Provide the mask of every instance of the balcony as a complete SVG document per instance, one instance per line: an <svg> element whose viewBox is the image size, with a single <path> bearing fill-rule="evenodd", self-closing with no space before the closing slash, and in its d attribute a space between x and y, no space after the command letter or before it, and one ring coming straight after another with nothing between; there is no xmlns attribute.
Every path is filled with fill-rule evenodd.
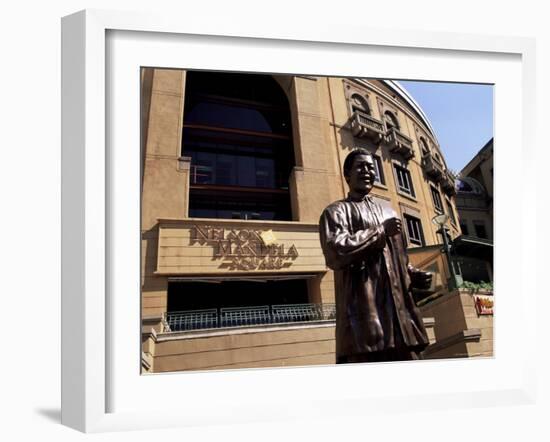
<svg viewBox="0 0 550 442"><path fill-rule="evenodd" d="M443 179L444 173L443 167L438 160L436 160L434 156L430 153L425 153L422 158L422 166L426 174L433 179L438 182Z"/></svg>
<svg viewBox="0 0 550 442"><path fill-rule="evenodd" d="M195 330L240 327L263 326L267 325L305 323L319 321L335 321L335 304L285 304L283 305L218 308L199 310L193 310L165 313L163 318L164 332L177 332Z"/></svg>
<svg viewBox="0 0 550 442"><path fill-rule="evenodd" d="M454 195L456 194L455 183L455 179L453 175L447 170L444 171L441 183L441 186L444 191L449 195Z"/></svg>
<svg viewBox="0 0 550 442"><path fill-rule="evenodd" d="M413 157L414 153L412 145L412 140L398 130L393 127L387 130L386 137L386 143L390 146L390 150L397 153L401 154L405 159L409 159Z"/></svg>
<svg viewBox="0 0 550 442"><path fill-rule="evenodd" d="M351 129L354 136L362 138L368 138L376 142L381 141L384 134L384 128L382 122L363 112L356 110L351 117Z"/></svg>

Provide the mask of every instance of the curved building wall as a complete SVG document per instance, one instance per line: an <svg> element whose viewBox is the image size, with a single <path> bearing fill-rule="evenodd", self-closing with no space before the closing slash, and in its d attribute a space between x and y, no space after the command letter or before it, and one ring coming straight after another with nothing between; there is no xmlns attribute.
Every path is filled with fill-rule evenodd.
<svg viewBox="0 0 550 442"><path fill-rule="evenodd" d="M442 211L451 214L450 233L453 237L459 233L454 200L454 184L447 174L447 167L438 143L431 131L416 114L413 109L408 108L403 99L393 97L381 81L352 80L331 78L326 80L332 91L333 101L332 105L335 110L333 123L337 130L338 137L334 152L342 163L348 152L357 147L364 147L381 159L383 182L377 183L372 193L390 202L396 211L404 216L408 214L421 220L425 246L441 243L441 237L436 234L437 227L430 220ZM350 126L350 118L353 122L351 96L358 94L367 100L373 118L381 122L385 132L387 128L384 118L385 112L391 112L396 118L399 125L399 134L404 136L401 143L405 146L395 147L394 140L386 136L380 138L368 135L355 136ZM396 166L408 170L411 178L414 194L408 193L400 189ZM432 189L440 194L441 204L437 209L432 193ZM425 140L429 151L426 156L422 151L420 138ZM410 243L411 248L417 246Z"/></svg>

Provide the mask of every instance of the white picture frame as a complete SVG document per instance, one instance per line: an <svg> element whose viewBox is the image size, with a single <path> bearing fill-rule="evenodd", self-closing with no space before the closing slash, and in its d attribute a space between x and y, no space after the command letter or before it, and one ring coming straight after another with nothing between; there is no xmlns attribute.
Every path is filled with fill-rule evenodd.
<svg viewBox="0 0 550 442"><path fill-rule="evenodd" d="M140 279L124 278L125 268L113 275L112 265L120 254L128 253L131 261L139 260L139 240L129 244L126 253L112 244L118 241L116 212L121 190L118 184L120 159L108 149L111 143L117 144L116 130L108 131L105 123L116 117L108 105L116 75L108 66L126 55L134 60L136 39L145 45L148 37L167 49L188 38L200 46L214 38L218 44L259 51L264 46L297 58L308 50L312 51L310 74L323 73L323 52L345 53L366 50L391 52L404 61L413 50L436 58L454 54L468 54L480 64L492 56L507 59L521 71L506 84L520 84L521 91L507 89L511 100L521 107L521 123L507 128L509 137L499 139L499 131L504 130L506 116L497 112L495 135L497 166L509 171L514 165L498 154L499 149L508 152L509 143L521 146L522 170L529 170L535 157L534 111L535 95L535 48L533 39L408 31L393 32L369 28L335 25L329 29L313 24L298 27L256 26L253 22L237 28L229 22L221 23L198 17L184 23L175 17L93 10L87 10L65 17L62 22L62 389L62 423L85 432L205 425L209 423L254 422L277 419L356 415L370 416L378 412L396 413L411 409L428 410L509 404L533 404L536 396L535 324L523 314L535 303L535 279L518 279L508 288L498 282L506 280L508 254L519 254L524 275L527 257L535 254L535 243L524 240L512 250L499 249L499 239L504 237L503 229L495 231L495 271L497 348L493 360L447 361L422 361L408 366L375 364L368 368L370 376L397 376L405 369L416 379L428 368L444 371L445 375L472 370L490 371L497 367L505 375L488 380L485 387L456 377L454 390L445 390L437 383L407 390L381 385L368 391L330 388L330 395L315 395L307 380L315 373L333 381L335 367L273 370L245 370L229 374L215 373L139 377L139 357L127 356L137 352L131 340L129 353L113 350L121 323L139 340L139 312L131 308L127 324L122 316L120 305L110 297L121 279L138 288ZM266 372L276 383L285 382L308 396L301 402L289 401L286 405L275 395L272 402L256 403L252 391L266 386ZM182 379L189 383L187 394L197 399L193 407L176 409L159 401L151 403L146 398L165 388L181 389ZM229 385L249 385L250 397L245 393L238 399L218 401L214 404L201 402L200 390L191 387L210 385L214 390L227 388L230 395L240 392ZM514 306L503 296L500 304L499 293L518 289L516 322L521 326L523 344L514 363L506 346L518 341L510 325L510 315ZM113 402L113 392L126 381L120 374L129 368L128 377L142 384L143 390L138 392L148 406L134 409L120 404L135 402L128 383ZM511 197L519 198L526 207L536 207L536 193L522 186L510 191ZM346 382L360 379L366 371L364 364L337 368L346 371ZM257 60L246 58L241 70L258 70ZM527 216L536 216L531 212L520 215L522 226L519 234L525 238ZM122 36L123 52L108 39ZM347 75L337 65L331 67L333 75ZM471 80L492 77L471 74ZM217 66L213 61L203 67L211 70ZM498 187L500 172L496 171L494 185ZM164 62L161 67L182 67ZM270 72L267 61L260 70ZM135 213L135 200L128 213ZM497 84L496 101L500 97Z"/></svg>

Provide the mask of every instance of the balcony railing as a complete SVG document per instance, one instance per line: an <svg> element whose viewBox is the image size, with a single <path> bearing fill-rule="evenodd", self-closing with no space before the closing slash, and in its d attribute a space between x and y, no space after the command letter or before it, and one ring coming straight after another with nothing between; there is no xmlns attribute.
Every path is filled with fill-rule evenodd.
<svg viewBox="0 0 550 442"><path fill-rule="evenodd" d="M444 172L443 167L435 158L431 153L425 153L422 158L422 166L426 174L435 180L439 182L443 177Z"/></svg>
<svg viewBox="0 0 550 442"><path fill-rule="evenodd" d="M221 319L220 323L220 327L230 327L254 325L261 325L267 323L270 319L269 306L260 306L256 307L248 307L226 308L220 308L220 315Z"/></svg>
<svg viewBox="0 0 550 442"><path fill-rule="evenodd" d="M170 313L165 313L163 322L165 331L171 331L192 330L206 328L217 328L219 323L218 320L218 313L217 309L206 309L202 310L192 310Z"/></svg>
<svg viewBox="0 0 550 442"><path fill-rule="evenodd" d="M355 110L351 118L351 129L354 136L364 138L369 138L376 142L381 140L384 134L384 128L382 122L371 116L365 112Z"/></svg>
<svg viewBox="0 0 550 442"><path fill-rule="evenodd" d="M163 318L164 332L174 332L194 330L223 328L291 323L305 323L315 321L328 321L335 320L335 304L285 304L283 305L238 307L170 312L165 313Z"/></svg>
<svg viewBox="0 0 550 442"><path fill-rule="evenodd" d="M390 151L400 153L405 159L409 159L413 157L414 153L412 145L412 140L408 137L395 128L393 127L387 130L386 137L386 142L390 147Z"/></svg>
<svg viewBox="0 0 550 442"><path fill-rule="evenodd" d="M444 191L449 195L454 195L456 194L455 183L455 178L451 172L447 170L445 170L442 178L441 185Z"/></svg>

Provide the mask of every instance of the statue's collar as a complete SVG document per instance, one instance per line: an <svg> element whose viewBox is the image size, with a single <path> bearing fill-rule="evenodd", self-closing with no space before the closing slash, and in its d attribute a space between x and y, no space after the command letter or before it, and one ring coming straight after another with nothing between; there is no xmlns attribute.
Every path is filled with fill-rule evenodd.
<svg viewBox="0 0 550 442"><path fill-rule="evenodd" d="M372 197L368 194L360 194L356 192L350 191L347 196L347 200L350 201L358 202L368 200L366 201L373 202Z"/></svg>

